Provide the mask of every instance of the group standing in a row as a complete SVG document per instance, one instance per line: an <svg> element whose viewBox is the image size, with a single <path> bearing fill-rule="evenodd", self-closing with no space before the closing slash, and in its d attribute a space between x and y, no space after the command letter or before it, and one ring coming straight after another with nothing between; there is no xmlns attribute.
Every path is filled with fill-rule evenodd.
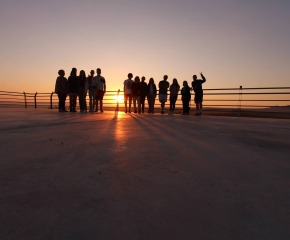
<svg viewBox="0 0 290 240"><path fill-rule="evenodd" d="M155 99L157 95L157 88L152 77L151 79L150 77L148 85L145 81L147 79L143 76L141 79L141 83L138 75L132 80L134 74L130 73L128 75L128 79L124 81L124 93L125 113L131 113L131 105L133 100L134 109L134 113L144 113L144 108L146 96L147 98L149 107L147 112L154 114L154 109ZM164 114L165 103L167 102L168 96L168 87L170 94L170 110L169 114L174 114L175 106L177 100L179 95L180 87L176 78L174 78L171 86L167 80L168 76L164 74L163 80L159 82L159 100L161 104L161 114ZM200 72L202 79L197 79L197 75L193 75L192 88L195 93L195 100L197 112L195 115L202 115L202 110L203 94L202 85L206 80L203 74ZM187 81L183 81L183 89L182 87L181 92L183 107L183 114L188 116L189 112L189 103L191 99L191 95L190 88Z"/></svg>
<svg viewBox="0 0 290 240"><path fill-rule="evenodd" d="M84 70L81 70L79 76L77 76L77 69L73 68L67 81L65 77L65 70L59 70L59 76L56 81L55 91L58 95L59 101L59 112L67 112L65 105L66 97L69 93L70 105L70 112L76 112L76 105L77 95L79 99L80 112L87 112L86 96L89 90L89 98L90 112L98 112L98 103L100 100L100 111L103 112L103 98L106 91L106 83L105 78L101 76L101 70L99 67L97 70L97 76L94 77L95 71L91 70L90 74L87 78Z"/></svg>
<svg viewBox="0 0 290 240"><path fill-rule="evenodd" d="M105 78L101 76L101 69L97 68L97 76L94 77L95 71L91 70L90 75L86 77L85 71L81 69L79 76L77 76L77 68L73 68L67 81L65 77L65 70L59 70L59 76L56 81L55 91L58 95L59 101L59 112L67 112L65 105L66 97L69 93L70 105L70 112L76 112L76 107L77 95L79 99L80 112L87 112L86 94L89 90L89 100L90 112L98 112L98 101L100 101L100 111L103 112L103 98L106 91L106 83ZM124 81L124 93L125 113L131 113L131 106L133 100L134 109L134 113L144 113L146 96L148 103L148 113L154 114L155 99L157 95L157 88L152 77L151 79L150 77L148 85L145 81L147 79L143 76L141 79L137 76L132 80L134 74L130 73L128 75L128 79ZM164 114L165 103L167 102L168 96L168 88L170 95L170 110L169 114L173 114L175 109L175 105L179 95L180 87L176 78L174 78L171 85L167 82L168 76L164 75L163 80L159 82L158 86L159 90L159 100L161 104L161 114ZM193 75L192 88L195 93L195 100L197 112L195 115L202 115L202 110L203 94L202 85L206 80L202 73L201 74L202 80ZM189 103L191 99L191 95L190 88L187 81L183 81L183 87L181 90L181 98L183 105L183 114L185 115L189 114Z"/></svg>

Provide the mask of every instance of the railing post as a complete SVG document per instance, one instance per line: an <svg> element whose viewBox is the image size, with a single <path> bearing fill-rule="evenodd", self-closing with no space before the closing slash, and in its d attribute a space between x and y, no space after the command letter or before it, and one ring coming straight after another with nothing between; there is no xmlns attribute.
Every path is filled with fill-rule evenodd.
<svg viewBox="0 0 290 240"><path fill-rule="evenodd" d="M238 117L240 117L241 109L242 94L242 86L240 86L239 91L239 97L238 112Z"/></svg>
<svg viewBox="0 0 290 240"><path fill-rule="evenodd" d="M34 96L35 109L36 107L37 109L37 102L36 101L37 91Z"/></svg>
<svg viewBox="0 0 290 240"><path fill-rule="evenodd" d="M24 96L25 108L27 108L27 103L26 94L27 93L23 92Z"/></svg>
<svg viewBox="0 0 290 240"><path fill-rule="evenodd" d="M52 109L52 101L53 91L50 96L50 109Z"/></svg>
<svg viewBox="0 0 290 240"><path fill-rule="evenodd" d="M119 98L120 88L117 93L117 103L116 112L120 111L119 110Z"/></svg>

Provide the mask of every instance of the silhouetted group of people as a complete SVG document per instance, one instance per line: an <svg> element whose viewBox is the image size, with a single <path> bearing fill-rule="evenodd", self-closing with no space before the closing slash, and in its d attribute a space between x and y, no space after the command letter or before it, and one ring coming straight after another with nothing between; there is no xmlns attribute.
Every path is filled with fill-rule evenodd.
<svg viewBox="0 0 290 240"><path fill-rule="evenodd" d="M65 78L65 70L59 70L59 76L56 81L55 91L58 95L59 101L59 105L58 107L60 112L68 112L65 108L65 103L67 95L69 95L70 103L70 112L76 112L76 101L79 96L79 102L80 112L87 112L86 96L89 90L89 104L90 108L89 112L98 112L98 102L100 102L100 111L103 112L103 98L106 91L106 83L105 78L101 76L101 70L99 67L96 71L98 75L94 77L95 71L91 70L90 74L87 78L84 70L81 70L79 76L77 76L77 68L72 68L70 75L68 79Z"/></svg>
<svg viewBox="0 0 290 240"><path fill-rule="evenodd" d="M143 76L141 79L137 76L132 80L134 74L130 73L128 75L128 79L124 81L124 93L125 113L131 113L131 105L133 100L134 109L134 113L144 113L145 103L146 96L149 105L148 112L154 114L154 109L155 101L157 94L157 88L152 77L151 79L150 77L148 85L145 81L147 79ZM168 96L168 88L170 95L170 110L169 114L174 114L175 106L180 91L181 91L181 98L183 105L183 114L188 116L189 112L189 105L191 98L191 90L189 86L187 81L183 81L183 88L180 90L180 86L176 78L174 78L171 86L167 80L168 76L164 74L163 80L159 82L159 100L161 104L161 114L164 114L165 103L167 102ZM195 93L195 100L197 112L195 115L202 115L202 110L203 94L202 85L206 80L203 74L201 73L202 79L197 79L197 75L193 75L192 88Z"/></svg>
<svg viewBox="0 0 290 240"><path fill-rule="evenodd" d="M59 100L59 104L58 108L60 112L68 112L65 108L65 103L67 95L69 95L70 105L70 112L76 112L76 105L77 97L79 97L79 102L80 112L87 112L86 96L89 91L89 112L98 112L98 103L100 100L100 111L103 112L103 98L106 91L106 83L105 78L101 76L101 70L99 67L96 71L98 76L94 76L95 72L91 70L90 75L86 77L85 71L81 69L79 76L77 76L77 68L72 68L69 78L65 79L65 70L59 70L59 76L56 81L55 91L58 95ZM146 97L148 102L148 113L154 114L154 107L157 94L157 88L152 77L150 78L148 84L144 81L147 79L143 76L141 79L137 76L132 80L134 74L130 73L128 75L128 79L124 81L124 93L125 113L131 113L131 106L133 100L134 113L144 113ZM183 104L183 115L189 115L189 105L191 98L191 89L188 85L188 81L183 81L183 88L180 90L180 86L176 78L174 78L171 85L167 82L168 76L164 75L163 80L159 82L158 86L159 90L159 100L161 104L161 114L164 114L165 103L167 102L169 89L170 110L169 114L174 114L175 106L180 91L181 99ZM197 79L197 75L193 75L192 88L195 93L195 100L197 112L195 115L202 115L202 110L203 94L202 85L206 80L203 74L200 73L202 79Z"/></svg>

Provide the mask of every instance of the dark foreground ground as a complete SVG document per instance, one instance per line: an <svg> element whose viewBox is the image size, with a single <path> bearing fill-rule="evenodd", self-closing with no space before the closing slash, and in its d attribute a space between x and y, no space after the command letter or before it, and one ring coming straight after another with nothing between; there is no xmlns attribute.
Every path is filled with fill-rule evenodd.
<svg viewBox="0 0 290 240"><path fill-rule="evenodd" d="M0 233L1 239L98 239L102 240L119 239L145 240L178 239L290 239L290 120L244 118L203 116L199 117L175 115L128 115L111 112L100 114L59 113L55 110L23 110L8 109L0 112Z"/></svg>

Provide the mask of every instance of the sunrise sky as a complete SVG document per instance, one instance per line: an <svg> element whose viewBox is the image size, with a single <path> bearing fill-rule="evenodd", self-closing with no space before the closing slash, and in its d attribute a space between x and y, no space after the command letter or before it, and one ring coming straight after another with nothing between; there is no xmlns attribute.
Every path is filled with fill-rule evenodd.
<svg viewBox="0 0 290 240"><path fill-rule="evenodd" d="M121 89L128 72L148 78L153 77L157 83L167 73L170 83L176 77L180 82L184 80L191 81L192 75L202 71L208 80L204 88L240 87L262 87L289 86L290 67L290 0L284 0L163 0L110 0L102 1L84 0L80 1L72 0L9 0L0 0L0 78L1 90L35 92L53 92L58 69L65 69L67 78L72 67L85 70L88 75L90 70L100 67L107 82L107 90Z"/></svg>

